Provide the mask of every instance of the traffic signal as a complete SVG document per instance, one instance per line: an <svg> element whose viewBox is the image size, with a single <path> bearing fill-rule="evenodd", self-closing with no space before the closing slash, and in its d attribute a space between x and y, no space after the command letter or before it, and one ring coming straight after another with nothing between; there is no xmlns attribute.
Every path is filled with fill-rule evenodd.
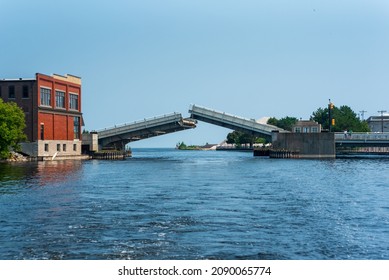
<svg viewBox="0 0 389 280"><path fill-rule="evenodd" d="M334 126L335 126L335 119L332 119L331 121L331 125Z"/></svg>
<svg viewBox="0 0 389 280"><path fill-rule="evenodd" d="M329 104L329 108L332 110L334 108L334 104L332 102Z"/></svg>

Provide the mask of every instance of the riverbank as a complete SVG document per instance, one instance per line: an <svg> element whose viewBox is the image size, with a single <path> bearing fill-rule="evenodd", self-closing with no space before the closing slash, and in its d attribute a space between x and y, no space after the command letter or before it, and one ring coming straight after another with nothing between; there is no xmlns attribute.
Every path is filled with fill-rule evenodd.
<svg viewBox="0 0 389 280"><path fill-rule="evenodd" d="M19 153L15 152L11 152L11 154L9 158L7 159L0 159L0 162L26 162L31 160L27 157Z"/></svg>
<svg viewBox="0 0 389 280"><path fill-rule="evenodd" d="M201 145L187 145L183 142L179 143L176 145L176 149L181 150L216 150L218 145L216 144L208 144L200 146Z"/></svg>
<svg viewBox="0 0 389 280"><path fill-rule="evenodd" d="M70 160L88 160L93 158L89 155L84 155L86 154L74 156L54 156L38 157L34 157L26 156L22 154L15 152L11 152L10 158L6 159L1 159L0 162L2 163L23 162L30 162L45 161L49 161Z"/></svg>

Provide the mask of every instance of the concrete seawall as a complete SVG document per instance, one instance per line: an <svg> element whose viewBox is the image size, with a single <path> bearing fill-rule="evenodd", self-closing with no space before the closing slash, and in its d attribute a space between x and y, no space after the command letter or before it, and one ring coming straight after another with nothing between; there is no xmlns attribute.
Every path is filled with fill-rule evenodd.
<svg viewBox="0 0 389 280"><path fill-rule="evenodd" d="M286 133L272 132L272 149L279 150L283 150L293 152L298 152L300 158L336 158L335 139L334 133Z"/></svg>

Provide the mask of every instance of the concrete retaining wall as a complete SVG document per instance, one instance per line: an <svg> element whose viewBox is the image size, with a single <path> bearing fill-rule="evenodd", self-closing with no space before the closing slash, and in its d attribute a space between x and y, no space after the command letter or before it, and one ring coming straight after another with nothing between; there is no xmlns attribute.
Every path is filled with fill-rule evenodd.
<svg viewBox="0 0 389 280"><path fill-rule="evenodd" d="M82 145L88 147L88 151L95 152L96 152L99 150L98 141L98 134L96 133L83 133L82 136Z"/></svg>
<svg viewBox="0 0 389 280"><path fill-rule="evenodd" d="M285 150L293 152L299 152L299 158L335 158L336 154L335 145L335 138L334 133L283 133L274 132L272 135L272 148L279 150Z"/></svg>

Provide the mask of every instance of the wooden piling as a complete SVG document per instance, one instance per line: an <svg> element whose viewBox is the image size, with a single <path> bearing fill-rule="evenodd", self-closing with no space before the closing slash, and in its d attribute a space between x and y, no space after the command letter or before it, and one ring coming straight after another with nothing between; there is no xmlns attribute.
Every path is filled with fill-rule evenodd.
<svg viewBox="0 0 389 280"><path fill-rule="evenodd" d="M269 153L269 157L272 158L300 158L300 154L299 151L285 150L284 149L278 150L274 149L270 149Z"/></svg>
<svg viewBox="0 0 389 280"><path fill-rule="evenodd" d="M254 156L259 156L273 158L300 158L300 154L299 151L290 150L282 149L261 148L256 148L253 152L254 152Z"/></svg>
<svg viewBox="0 0 389 280"><path fill-rule="evenodd" d="M91 154L91 159L108 160L124 160L126 157L130 157L131 155L131 151L99 151L101 152L96 152Z"/></svg>

